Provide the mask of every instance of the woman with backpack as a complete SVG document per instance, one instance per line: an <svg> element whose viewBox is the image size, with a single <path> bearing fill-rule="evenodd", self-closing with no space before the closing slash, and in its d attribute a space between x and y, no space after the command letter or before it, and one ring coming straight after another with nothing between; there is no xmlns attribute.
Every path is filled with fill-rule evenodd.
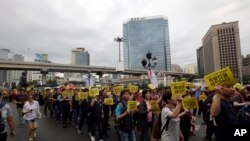
<svg viewBox="0 0 250 141"><path fill-rule="evenodd" d="M184 139L180 129L180 120L179 116L181 108L181 104L182 98L176 98L172 97L172 95L171 91L166 91L164 95L163 93L162 100L167 103L166 104L163 108L161 114L161 128L163 131L161 135L161 141L184 141Z"/></svg>
<svg viewBox="0 0 250 141"><path fill-rule="evenodd" d="M150 92L147 90L143 90L142 92L142 96L143 100L141 100L139 107L139 127L141 131L141 134L140 141L149 141L150 138L149 133L149 129L153 128L152 127L152 113L151 108L149 103L150 97Z"/></svg>

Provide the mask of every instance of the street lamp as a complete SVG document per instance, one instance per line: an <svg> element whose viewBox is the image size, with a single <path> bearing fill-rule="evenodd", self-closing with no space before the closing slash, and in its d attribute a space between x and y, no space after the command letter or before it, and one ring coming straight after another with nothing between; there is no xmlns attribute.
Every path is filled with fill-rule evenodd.
<svg viewBox="0 0 250 141"><path fill-rule="evenodd" d="M122 42L126 40L122 37L121 37L114 38L114 41L119 43L119 63L121 61L121 57L120 48L121 41Z"/></svg>
<svg viewBox="0 0 250 141"><path fill-rule="evenodd" d="M156 57L153 57L152 59L152 54L149 50L147 54L146 53L146 58L145 58L141 61L142 65L145 69L147 69L152 70L150 69L155 68L158 61Z"/></svg>
<svg viewBox="0 0 250 141"><path fill-rule="evenodd" d="M89 87L91 84L90 85L91 78L91 72L92 71L88 70L88 75Z"/></svg>

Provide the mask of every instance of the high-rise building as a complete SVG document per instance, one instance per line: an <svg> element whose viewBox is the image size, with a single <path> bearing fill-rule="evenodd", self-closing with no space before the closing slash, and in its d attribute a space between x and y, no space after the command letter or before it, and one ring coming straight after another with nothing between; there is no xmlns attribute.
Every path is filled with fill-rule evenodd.
<svg viewBox="0 0 250 141"><path fill-rule="evenodd" d="M250 54L247 55L247 56L243 58L242 70L243 76L250 76Z"/></svg>
<svg viewBox="0 0 250 141"><path fill-rule="evenodd" d="M10 58L8 58L10 51L11 50L5 49L1 49L0 52L0 60L7 60ZM3 85L1 84L6 83L7 79L7 71L5 70L0 70L0 85Z"/></svg>
<svg viewBox="0 0 250 141"><path fill-rule="evenodd" d="M172 64L172 71L175 72L182 72L181 66L177 64Z"/></svg>
<svg viewBox="0 0 250 141"><path fill-rule="evenodd" d="M204 56L203 52L204 54L203 47L201 47L196 50L197 54L197 58L198 72L199 77L203 78L204 76Z"/></svg>
<svg viewBox="0 0 250 141"><path fill-rule="evenodd" d="M197 64L195 63L191 63L193 64L188 64L184 66L183 71L184 73L197 74L198 73Z"/></svg>
<svg viewBox="0 0 250 141"><path fill-rule="evenodd" d="M8 83L17 82L15 83L19 82L19 80L21 76L23 71L13 70L9 70L11 71L7 71L7 81ZM11 57L12 58L8 60L12 61L23 62L24 60L24 56L17 54L16 54Z"/></svg>
<svg viewBox="0 0 250 141"><path fill-rule="evenodd" d="M90 57L88 51L87 51L83 48L75 48L77 49L72 49L71 56L71 64L76 65L90 65Z"/></svg>
<svg viewBox="0 0 250 141"><path fill-rule="evenodd" d="M204 66L204 73L205 75L210 73L214 71L229 66L236 78L239 78L239 73L240 73L239 69L241 65L241 52L240 41L239 32L238 21L233 22L225 23L214 25L213 24L205 35L202 40L202 51L199 52L199 57L203 52L203 64L199 64L200 66Z"/></svg>
<svg viewBox="0 0 250 141"><path fill-rule="evenodd" d="M143 68L141 62L144 57L149 50L152 54L154 58L154 55L158 60L156 67L157 70L165 70L169 71L171 70L171 66L170 45L169 38L168 19L163 17L164 16L155 16L153 17L131 18L123 23L123 37L125 40L123 45L124 53L124 67L126 68L139 69Z"/></svg>

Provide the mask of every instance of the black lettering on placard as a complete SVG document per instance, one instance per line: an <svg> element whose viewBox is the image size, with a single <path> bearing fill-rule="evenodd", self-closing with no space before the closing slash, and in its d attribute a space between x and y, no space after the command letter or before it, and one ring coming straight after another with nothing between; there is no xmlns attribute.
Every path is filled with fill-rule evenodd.
<svg viewBox="0 0 250 141"><path fill-rule="evenodd" d="M230 81L230 79L227 73L223 73L222 75L225 80L226 81Z"/></svg>
<svg viewBox="0 0 250 141"><path fill-rule="evenodd" d="M214 86L215 84L215 83L212 78L210 78L208 79L211 85Z"/></svg>

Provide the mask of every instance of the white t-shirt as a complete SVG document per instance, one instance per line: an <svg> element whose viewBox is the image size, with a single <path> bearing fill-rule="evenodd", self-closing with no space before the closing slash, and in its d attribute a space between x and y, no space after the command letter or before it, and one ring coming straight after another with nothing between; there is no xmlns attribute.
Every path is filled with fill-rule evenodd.
<svg viewBox="0 0 250 141"><path fill-rule="evenodd" d="M180 118L179 117L175 118L171 118L166 132L165 128L161 136L161 141L179 141L180 133ZM167 107L165 107L162 110L161 117L161 121L162 125L161 128L162 130L165 123L166 123L168 114L172 111Z"/></svg>
<svg viewBox="0 0 250 141"><path fill-rule="evenodd" d="M23 112L25 113L23 117L25 120L33 120L39 118L38 115L40 112L39 104L38 102L34 100L33 103L27 102L26 101L23 108ZM26 112L30 110L32 109L32 111L28 113L27 114Z"/></svg>

